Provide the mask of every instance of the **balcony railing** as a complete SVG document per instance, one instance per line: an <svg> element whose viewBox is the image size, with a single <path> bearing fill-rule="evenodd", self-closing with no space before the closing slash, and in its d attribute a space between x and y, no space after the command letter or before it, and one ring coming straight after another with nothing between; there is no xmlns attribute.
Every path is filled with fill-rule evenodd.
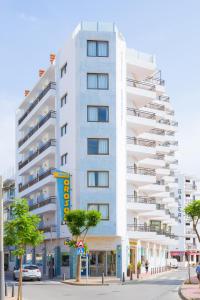
<svg viewBox="0 0 200 300"><path fill-rule="evenodd" d="M127 166L127 172L130 173L138 174L143 175L148 175L155 176L156 174L155 170L153 169L139 167L133 166Z"/></svg>
<svg viewBox="0 0 200 300"><path fill-rule="evenodd" d="M49 224L51 225L46 224L43 222L41 222L38 227L38 229L44 232L45 233L49 232L50 233L56 232L56 225L54 224Z"/></svg>
<svg viewBox="0 0 200 300"><path fill-rule="evenodd" d="M21 192L28 188L32 186L43 179L52 174L52 173L55 169L53 168L51 168L47 170L40 174L37 174L35 178L32 179L25 184L24 185L20 184L19 185L19 192Z"/></svg>
<svg viewBox="0 0 200 300"><path fill-rule="evenodd" d="M139 138L128 136L127 137L127 143L130 144L138 145L148 147L154 147L156 146L156 142L152 140Z"/></svg>
<svg viewBox="0 0 200 300"><path fill-rule="evenodd" d="M150 130L150 133L161 135L165 135L165 131L161 129L154 128Z"/></svg>
<svg viewBox="0 0 200 300"><path fill-rule="evenodd" d="M52 196L48 198L36 203L31 204L29 201L29 210L31 211L36 209L47 205L48 204L56 203L56 197L54 196Z"/></svg>
<svg viewBox="0 0 200 300"><path fill-rule="evenodd" d="M143 118L150 119L155 119L156 117L155 113L148 112L146 111L140 110L133 108L127 107L127 114L130 115L131 115Z"/></svg>
<svg viewBox="0 0 200 300"><path fill-rule="evenodd" d="M178 122L169 120L167 119L160 119L158 122L158 123L172 126L178 126Z"/></svg>
<svg viewBox="0 0 200 300"><path fill-rule="evenodd" d="M166 106L157 104L153 103L151 103L146 106L152 109L160 110L161 111L165 111L165 107Z"/></svg>
<svg viewBox="0 0 200 300"><path fill-rule="evenodd" d="M147 80L153 83L154 84L164 86L165 84L165 80L163 80L161 74L161 70L157 70L153 75L146 78L146 80Z"/></svg>
<svg viewBox="0 0 200 300"><path fill-rule="evenodd" d="M153 91L155 90L156 86L155 84L151 82L146 80L145 82L145 80L141 81L132 79L131 78L127 78L127 85L130 86L142 89Z"/></svg>
<svg viewBox="0 0 200 300"><path fill-rule="evenodd" d="M52 146L55 146L56 144L56 140L54 139L50 139L49 141L39 148L25 160L24 161L20 161L18 165L18 169L20 170L21 169L35 158L47 149Z"/></svg>
<svg viewBox="0 0 200 300"><path fill-rule="evenodd" d="M140 196L136 197L133 195L127 195L127 201L130 202L139 203L152 204L156 204L156 199L153 197L146 197L142 196L144 197Z"/></svg>
<svg viewBox="0 0 200 300"><path fill-rule="evenodd" d="M170 100L169 96L168 96L161 95L157 97L157 100L167 102L171 101Z"/></svg>
<svg viewBox="0 0 200 300"><path fill-rule="evenodd" d="M170 232L167 231L159 228L156 226L149 225L151 226L145 225L141 225L129 224L127 225L128 229L128 230L132 231L141 232L154 232L159 235L165 235L167 237L174 238L172 239L176 238L176 236Z"/></svg>
<svg viewBox="0 0 200 300"><path fill-rule="evenodd" d="M35 125L27 135L26 133L26 136L20 140L19 139L18 146L19 147L25 143L35 132L51 118L56 118L56 112L54 111L50 111L37 123L36 127Z"/></svg>
<svg viewBox="0 0 200 300"><path fill-rule="evenodd" d="M56 87L56 83L54 82L50 82L45 88L34 101L25 112L18 121L18 125L20 125L23 121L30 113L42 99L48 92L50 89L54 89L55 91Z"/></svg>

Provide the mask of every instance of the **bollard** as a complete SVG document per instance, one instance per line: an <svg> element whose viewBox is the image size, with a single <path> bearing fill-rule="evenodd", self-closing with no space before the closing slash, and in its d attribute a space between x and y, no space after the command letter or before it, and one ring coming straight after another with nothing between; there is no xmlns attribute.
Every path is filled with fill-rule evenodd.
<svg viewBox="0 0 200 300"><path fill-rule="evenodd" d="M133 280L133 272L131 270L130 275L130 280Z"/></svg>
<svg viewBox="0 0 200 300"><path fill-rule="evenodd" d="M5 296L7 296L7 283L5 283Z"/></svg>
<svg viewBox="0 0 200 300"><path fill-rule="evenodd" d="M66 277L65 278L65 273L63 273L63 281L65 281Z"/></svg>
<svg viewBox="0 0 200 300"><path fill-rule="evenodd" d="M102 273L102 285L104 285L104 273Z"/></svg>
<svg viewBox="0 0 200 300"><path fill-rule="evenodd" d="M124 284L125 280L125 273L123 272L122 281Z"/></svg>
<svg viewBox="0 0 200 300"><path fill-rule="evenodd" d="M14 299L15 295L15 284L12 284L12 296Z"/></svg>

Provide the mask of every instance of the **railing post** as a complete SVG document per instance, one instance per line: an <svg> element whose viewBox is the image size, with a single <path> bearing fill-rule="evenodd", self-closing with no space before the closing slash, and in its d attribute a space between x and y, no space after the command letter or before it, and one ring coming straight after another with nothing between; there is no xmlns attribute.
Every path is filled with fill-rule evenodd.
<svg viewBox="0 0 200 300"><path fill-rule="evenodd" d="M102 285L104 285L104 273L102 273Z"/></svg>
<svg viewBox="0 0 200 300"><path fill-rule="evenodd" d="M125 273L123 271L122 277L122 281L124 284L125 280Z"/></svg>
<svg viewBox="0 0 200 300"><path fill-rule="evenodd" d="M7 296L7 283L5 281L5 296Z"/></svg>
<svg viewBox="0 0 200 300"><path fill-rule="evenodd" d="M15 295L15 284L13 282L12 287L12 296L14 299Z"/></svg>

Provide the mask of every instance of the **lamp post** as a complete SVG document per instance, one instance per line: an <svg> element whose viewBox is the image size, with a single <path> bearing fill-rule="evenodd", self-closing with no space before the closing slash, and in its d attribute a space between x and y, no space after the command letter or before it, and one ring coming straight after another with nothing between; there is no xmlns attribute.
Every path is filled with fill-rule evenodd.
<svg viewBox="0 0 200 300"><path fill-rule="evenodd" d="M2 190L2 178L0 175L0 300L4 300L4 285L5 287L4 280L4 257L3 240L3 207Z"/></svg>

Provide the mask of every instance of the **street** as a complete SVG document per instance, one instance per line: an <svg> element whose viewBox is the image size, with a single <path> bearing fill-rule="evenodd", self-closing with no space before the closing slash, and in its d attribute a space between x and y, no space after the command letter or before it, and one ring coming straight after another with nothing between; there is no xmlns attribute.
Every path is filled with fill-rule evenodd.
<svg viewBox="0 0 200 300"><path fill-rule="evenodd" d="M150 300L176 300L180 299L178 295L178 288L187 277L187 269L178 269L180 270L175 270L168 273L160 274L157 278L153 279L149 279L145 281L136 282L132 282L128 281L126 285L114 284L107 286L90 286L80 287L68 285L53 281L53 282L48 281L40 282L24 282L24 299L27 300L36 300L34 299L43 300L56 300L72 299L76 300L81 299L106 299L106 300L114 298L117 299L122 299L122 297L127 300L131 299ZM191 274L194 274L194 270L192 270Z"/></svg>

